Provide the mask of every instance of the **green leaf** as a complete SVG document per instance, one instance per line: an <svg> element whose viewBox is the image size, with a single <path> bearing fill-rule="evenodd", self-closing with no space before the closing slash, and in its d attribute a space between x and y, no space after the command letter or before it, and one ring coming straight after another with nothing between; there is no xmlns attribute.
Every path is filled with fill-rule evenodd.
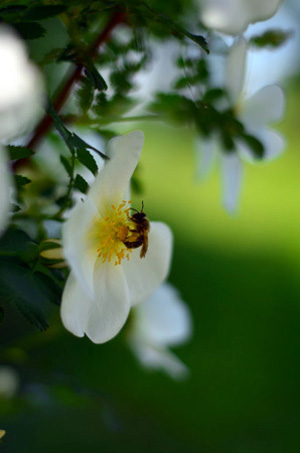
<svg viewBox="0 0 300 453"><path fill-rule="evenodd" d="M8 6L1 8L0 9L0 17L5 17L13 15L17 13L18 14L19 14L27 10L27 6L18 4L14 5Z"/></svg>
<svg viewBox="0 0 300 453"><path fill-rule="evenodd" d="M36 260L39 254L39 249L37 244L22 230L12 227L6 231L6 233L1 237L0 244L0 255L11 255L19 257L22 261L28 263Z"/></svg>
<svg viewBox="0 0 300 453"><path fill-rule="evenodd" d="M56 16L64 12L67 8L67 6L63 5L41 5L43 6L38 6L30 8L24 15L25 20L34 20L32 21L47 19L47 18Z"/></svg>
<svg viewBox="0 0 300 453"><path fill-rule="evenodd" d="M79 100L80 107L83 112L87 112L90 108L92 104L94 97L94 86L90 78L85 77L81 82L81 85L77 93Z"/></svg>
<svg viewBox="0 0 300 453"><path fill-rule="evenodd" d="M32 241L32 239L22 230L12 227L10 227L1 238L0 241L0 253L6 251L14 251L18 252L20 251L24 251L27 243Z"/></svg>
<svg viewBox="0 0 300 453"><path fill-rule="evenodd" d="M71 132L65 127L60 118L57 114L55 110L50 101L49 100L47 112L52 117L55 126L58 131L63 139L73 155L75 150L80 150L89 154L90 157L84 157L82 158L88 162L87 166L94 174L98 169L95 161L91 155L87 150L87 148L93 150L99 154L104 160L109 158L104 154L92 146L87 143L83 140L76 134ZM88 165L90 165L90 169Z"/></svg>
<svg viewBox="0 0 300 453"><path fill-rule="evenodd" d="M89 187L88 183L85 180L80 174L77 174L75 179L74 186L83 193L85 194L88 191Z"/></svg>
<svg viewBox="0 0 300 453"><path fill-rule="evenodd" d="M5 298L8 302L13 302L24 317L34 326L40 330L45 330L48 326L48 324L45 312L49 310L47 297L45 294L45 287L42 281L29 270L31 269L18 262L6 259L0 259L0 290L1 296Z"/></svg>
<svg viewBox="0 0 300 453"><path fill-rule="evenodd" d="M250 41L251 44L255 46L260 48L265 47L270 47L277 48L283 45L292 35L291 31L287 31L276 29L272 29L274 30L269 30L265 32L261 35L253 36Z"/></svg>
<svg viewBox="0 0 300 453"><path fill-rule="evenodd" d="M88 62L85 67L86 73L92 82L95 88L100 91L107 90L108 87L104 79L98 71L94 64L92 62Z"/></svg>
<svg viewBox="0 0 300 453"><path fill-rule="evenodd" d="M65 157L61 155L60 158L60 160L65 169L67 173L70 178L72 177L72 169L70 161Z"/></svg>
<svg viewBox="0 0 300 453"><path fill-rule="evenodd" d="M18 160L22 159L27 158L33 155L34 153L32 150L26 147L18 146L14 146L10 145L8 148L9 152L10 160Z"/></svg>
<svg viewBox="0 0 300 453"><path fill-rule="evenodd" d="M178 89L182 89L191 86L191 79L188 77L182 77L175 81L174 88L180 90Z"/></svg>
<svg viewBox="0 0 300 453"><path fill-rule="evenodd" d="M215 89L211 89L206 92L203 98L203 102L211 104L215 101L218 100L224 96L225 94L224 90L219 88L213 88Z"/></svg>
<svg viewBox="0 0 300 453"><path fill-rule="evenodd" d="M17 187L20 188L24 186L25 185L29 184L31 181L30 179L24 176L20 175L15 175L15 179Z"/></svg>
<svg viewBox="0 0 300 453"><path fill-rule="evenodd" d="M52 104L48 98L48 100L47 113L50 115L53 120L54 124L55 127L69 148L68 140L72 137L72 135L64 125L61 119L55 110Z"/></svg>
<svg viewBox="0 0 300 453"><path fill-rule="evenodd" d="M44 66L60 60L63 50L62 48L56 47L58 48L51 49L49 52L45 53L43 57L38 61L39 63L39 65Z"/></svg>
<svg viewBox="0 0 300 453"><path fill-rule="evenodd" d="M61 304L62 288L61 286L57 284L56 280L51 272L41 271L37 271L34 275L38 279L40 283L43 288L43 290L47 295L47 297L48 301L54 304L59 306Z"/></svg>
<svg viewBox="0 0 300 453"><path fill-rule="evenodd" d="M83 148L78 148L77 151L77 156L79 161L95 175L97 173L98 169L96 162L94 158L88 150Z"/></svg>
<svg viewBox="0 0 300 453"><path fill-rule="evenodd" d="M255 137L251 135L245 134L244 135L243 133L242 138L245 142L251 149L257 158L263 158L264 154L264 147L262 143Z"/></svg>
<svg viewBox="0 0 300 453"><path fill-rule="evenodd" d="M184 31L185 36L186 36L200 46L205 52L209 54L210 53L206 39L202 36L193 34L186 31Z"/></svg>
<svg viewBox="0 0 300 453"><path fill-rule="evenodd" d="M13 26L14 26L23 39L27 40L36 39L43 37L46 33L46 29L40 24L36 22L14 22Z"/></svg>

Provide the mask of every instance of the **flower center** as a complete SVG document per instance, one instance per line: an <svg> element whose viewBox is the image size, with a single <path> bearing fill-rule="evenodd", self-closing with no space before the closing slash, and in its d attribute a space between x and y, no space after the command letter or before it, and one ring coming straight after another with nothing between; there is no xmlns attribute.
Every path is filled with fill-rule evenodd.
<svg viewBox="0 0 300 453"><path fill-rule="evenodd" d="M129 249L125 246L124 242L130 233L130 227L131 223L130 216L130 209L129 205L130 201L122 201L118 208L112 206L110 210L107 210L106 217L99 222L98 227L98 233L99 246L97 250L99 258L102 258L103 264L107 259L110 263L114 258L114 264L116 265L121 264L121 262L125 257L129 260L131 249Z"/></svg>

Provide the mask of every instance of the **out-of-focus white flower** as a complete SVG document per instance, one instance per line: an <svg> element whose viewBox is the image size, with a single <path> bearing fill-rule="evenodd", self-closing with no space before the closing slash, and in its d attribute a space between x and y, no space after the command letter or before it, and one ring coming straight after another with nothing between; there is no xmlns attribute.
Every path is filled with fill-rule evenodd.
<svg viewBox="0 0 300 453"><path fill-rule="evenodd" d="M133 351L141 363L146 367L152 369L161 369L175 379L181 379L186 377L189 372L187 368L175 354L169 350L169 347L175 346L185 342L191 337L192 327L191 315L187 306L181 299L176 289L168 283L164 283L146 300L135 307L132 311L132 318L128 340Z"/></svg>
<svg viewBox="0 0 300 453"><path fill-rule="evenodd" d="M0 29L0 59L1 63L0 80L0 138L9 140L28 132L34 125L42 112L41 107L44 104L43 83L41 75L37 68L28 60L26 49L23 43L9 28L2 26Z"/></svg>
<svg viewBox="0 0 300 453"><path fill-rule="evenodd" d="M13 397L16 393L18 389L19 385L19 377L15 370L12 367L8 366L1 366L0 369L0 398L4 398L8 399Z"/></svg>
<svg viewBox="0 0 300 453"><path fill-rule="evenodd" d="M249 24L266 20L273 16L276 12L282 0L203 0L201 3L201 19L206 26L220 32L232 35L238 35L245 31Z"/></svg>
<svg viewBox="0 0 300 453"><path fill-rule="evenodd" d="M108 145L108 155L109 159L92 186L85 202L79 202L64 225L62 237L64 254L71 268L71 273L66 283L62 299L61 314L63 325L75 335L81 337L85 334L95 343L107 342L119 332L126 320L131 306L148 297L165 279L169 270L172 248L172 235L170 230L164 223L152 222L149 233L148 250L144 258L140 258L140 248L128 248L126 244L134 238L136 226L130 215L129 187L130 179L137 164L141 153L144 137L142 132L136 131L126 135L113 138Z"/></svg>
<svg viewBox="0 0 300 453"><path fill-rule="evenodd" d="M41 107L43 103L43 85L41 76L36 67L29 62L24 44L8 27L2 25L0 28L0 59L1 63L0 80L0 140L6 141L21 135L27 132L33 127L41 112ZM11 175L7 163L7 154L4 147L0 145L0 235L6 227L8 221L9 207L9 198L13 187Z"/></svg>
<svg viewBox="0 0 300 453"><path fill-rule="evenodd" d="M247 52L247 41L241 37L230 49L226 63L225 87L229 97L229 104L224 107L235 109L237 117L244 125L247 133L257 138L264 147L264 161L278 157L284 149L284 139L279 133L269 128L270 124L275 123L281 120L284 112L285 100L283 91L278 85L271 85L264 87L250 97L246 96L244 91L245 71ZM242 158L252 162L258 161L253 152L241 139L234 140L238 152L221 152L219 138L215 135L212 139L199 140L198 147L201 157L198 167L200 177L205 176L211 168L216 155L220 155L223 179L223 203L228 212L233 212L236 208L238 200L242 178Z"/></svg>

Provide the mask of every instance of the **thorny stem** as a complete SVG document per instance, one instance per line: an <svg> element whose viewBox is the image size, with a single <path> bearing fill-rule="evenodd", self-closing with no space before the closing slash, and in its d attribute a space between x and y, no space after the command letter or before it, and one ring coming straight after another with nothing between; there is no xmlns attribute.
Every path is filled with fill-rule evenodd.
<svg viewBox="0 0 300 453"><path fill-rule="evenodd" d="M79 63L63 85L57 97L53 103L55 111L58 113L65 103L75 82L79 80L81 77L83 66L84 65ZM88 53L92 59L95 55L100 45L107 41L113 29L118 25L125 21L125 12L117 12L112 17L103 32L99 35L91 46ZM50 129L53 123L52 119L47 113L37 127L35 131L34 135L28 144L27 147L31 149L35 147L47 133ZM18 167L23 165L26 159L18 160L15 166L15 170Z"/></svg>

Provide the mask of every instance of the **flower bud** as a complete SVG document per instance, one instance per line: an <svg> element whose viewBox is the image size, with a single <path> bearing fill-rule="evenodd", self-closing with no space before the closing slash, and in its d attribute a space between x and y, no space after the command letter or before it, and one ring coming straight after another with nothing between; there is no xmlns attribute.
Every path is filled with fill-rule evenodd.
<svg viewBox="0 0 300 453"><path fill-rule="evenodd" d="M52 268L62 268L67 266L64 257L62 250L61 241L57 239L48 239L40 242L40 261L45 265Z"/></svg>

